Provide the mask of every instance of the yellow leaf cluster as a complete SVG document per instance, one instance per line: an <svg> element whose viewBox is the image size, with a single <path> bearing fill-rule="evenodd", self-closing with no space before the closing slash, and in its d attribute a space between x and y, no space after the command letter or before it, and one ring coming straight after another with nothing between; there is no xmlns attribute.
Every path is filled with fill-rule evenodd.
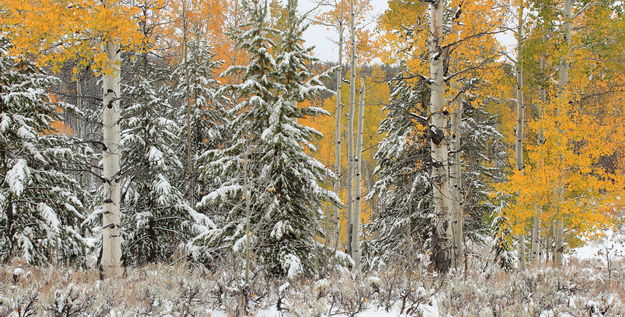
<svg viewBox="0 0 625 317"><path fill-rule="evenodd" d="M137 9L111 0L107 1L95 0L3 0L0 5L2 31L6 33L10 39L12 44L11 53L19 58L31 58L41 65L50 65L57 71L66 60L77 60L80 66L91 66L96 70L103 70L106 59L105 54L101 48L104 41L115 41L127 50L137 50L141 43L141 39L137 24L133 18L137 13Z"/></svg>

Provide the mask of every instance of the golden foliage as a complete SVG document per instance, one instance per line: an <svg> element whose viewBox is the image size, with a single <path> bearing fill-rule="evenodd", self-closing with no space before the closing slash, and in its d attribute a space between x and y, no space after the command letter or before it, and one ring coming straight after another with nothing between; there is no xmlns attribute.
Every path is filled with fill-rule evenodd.
<svg viewBox="0 0 625 317"><path fill-rule="evenodd" d="M127 6L112 0L107 1L95 0L4 0L0 5L3 32L7 32L12 44L12 53L20 58L31 57L40 65L50 65L57 71L64 61L72 59L78 60L78 68L85 66L91 66L97 70L103 70L107 56L101 48L102 43L106 41L114 41L129 51L140 48L141 42L137 24L133 18L138 12L136 8Z"/></svg>

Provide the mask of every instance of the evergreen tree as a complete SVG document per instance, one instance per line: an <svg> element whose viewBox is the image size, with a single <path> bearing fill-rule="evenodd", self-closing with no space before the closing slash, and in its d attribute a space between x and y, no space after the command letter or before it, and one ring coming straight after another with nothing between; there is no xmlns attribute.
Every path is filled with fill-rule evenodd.
<svg viewBox="0 0 625 317"><path fill-rule="evenodd" d="M182 60L170 76L173 82L172 103L179 106L175 109L175 118L185 118L190 110L190 129L188 129L186 120L179 120L177 135L179 140L190 138L192 166L197 162L201 167L203 158L198 157L207 150L213 149L222 144L227 137L225 130L227 126L227 113L224 107L227 100L216 94L220 84L215 78L214 71L221 66L222 61L214 61L215 56L210 45L204 40L200 38L187 43L187 65ZM196 169L192 170L196 173L190 176L192 180L182 178L180 188L192 190L194 199L198 196L201 189L212 188L214 183L198 182L199 174ZM187 153L187 142L180 142L181 146L177 147L178 153ZM189 184L193 184L193 189L188 188ZM190 164L185 159L183 165ZM187 94L190 102L187 106ZM184 170L188 170L185 165Z"/></svg>
<svg viewBox="0 0 625 317"><path fill-rule="evenodd" d="M123 106L122 139L122 159L123 163L122 202L123 255L125 264L138 264L168 259L182 245L188 240L193 228L212 227L212 222L205 216L196 212L188 203L184 195L174 182L182 169L181 154L177 147L181 142L178 136L179 126L172 118L174 110L168 98L167 82L169 69L163 64L146 54L140 54L138 58L132 59L128 67L135 72L124 72L131 77L125 80L124 93L129 103Z"/></svg>
<svg viewBox="0 0 625 317"><path fill-rule="evenodd" d="M378 165L374 172L379 176L367 198L367 200L377 196L380 209L365 229L373 238L363 243L363 252L369 266L376 267L384 264L387 259L409 258L410 263L414 261L412 254L425 248L424 242L430 237L432 229L431 201L428 165L430 157L427 134L428 89L425 83L421 81L413 83L401 79L401 73L393 88L389 104L384 107L388 114L380 125L379 132L386 134L375 155Z"/></svg>
<svg viewBox="0 0 625 317"><path fill-rule="evenodd" d="M243 83L226 86L222 91L234 93L241 101L234 109L235 116L232 122L233 143L222 149L208 151L207 156L212 157L212 162L203 169L206 178L217 177L223 181L221 187L203 197L199 205L216 204L227 207L229 212L222 227L198 237L214 249L231 250L236 253L251 250L270 274L294 276L303 273L318 272L321 262L321 245L314 239L321 234L320 220L322 203L328 200L339 203L336 195L320 186L319 182L329 176L333 176L332 172L305 152L305 148L315 150L311 143L314 137L321 136L319 132L298 123L298 119L328 113L321 109L305 105L325 91L318 76L313 76L306 68L315 59L310 56L310 49L302 47L303 18L296 15L296 1L289 1L287 9L288 28L280 33L280 41L277 45L269 38L280 31L267 27L267 5L259 0L245 5L251 21L241 30L235 33L240 48L248 52L250 59L249 65L233 67L228 70L229 74L241 72Z"/></svg>
<svg viewBox="0 0 625 317"><path fill-rule="evenodd" d="M430 151L428 145L431 127L427 126L428 114L429 88L423 80L415 83L400 79L393 89L390 102L386 107L387 115L380 127L380 133L387 133L376 154L377 166L375 172L379 178L367 198L379 197L380 210L366 228L372 239L363 245L370 267L378 267L390 259L403 259L411 263L415 254L422 253L431 247L430 239L433 228L432 189L429 177ZM462 175L460 195L463 208L465 239L481 242L485 236L493 234L492 217L498 207L492 203L489 194L492 190L491 184L503 180L506 155L503 137L497 130L498 119L484 110L485 105L475 105L471 97L464 101L461 129L460 148Z"/></svg>
<svg viewBox="0 0 625 317"><path fill-rule="evenodd" d="M0 37L0 223L0 258L4 261L16 256L22 258L28 263L43 263L54 261L69 263L82 262L90 242L85 238L83 198L79 182L68 173L83 169L90 151L86 146L69 147L77 142L61 132L60 113L70 105L52 102L47 90L58 82L56 78L47 75L27 60L16 62L7 52L11 43Z"/></svg>
<svg viewBox="0 0 625 317"><path fill-rule="evenodd" d="M485 236L493 234L492 219L498 205L490 196L493 190L492 184L504 181L507 162L506 146L503 139L503 135L499 132L499 118L486 110L487 105L475 104L474 100L468 99L464 106L461 141L462 147L462 167L463 171L461 195L463 199L466 238L474 240L480 240Z"/></svg>

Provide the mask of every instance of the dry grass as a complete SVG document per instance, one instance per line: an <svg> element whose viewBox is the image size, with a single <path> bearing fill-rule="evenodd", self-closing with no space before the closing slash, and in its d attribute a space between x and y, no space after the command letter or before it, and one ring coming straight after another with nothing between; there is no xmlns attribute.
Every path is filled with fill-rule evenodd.
<svg viewBox="0 0 625 317"><path fill-rule="evenodd" d="M252 275L249 285L243 281L238 267L231 263L220 266L221 270L214 272L185 264L169 265L156 264L127 270L124 278L100 281L98 271L66 267L28 267L17 260L0 266L0 316L208 316L214 310L224 311L233 316L252 315L255 311L269 307L281 310L285 316L322 316L341 314L345 316L354 316L365 309L386 310L417 317L435 305L444 316L559 316L565 313L575 316L625 316L625 267L622 262L614 264L609 281L607 269L599 262L584 262L570 261L567 267L556 269L548 266L531 268L526 273L502 271L492 266L479 265L483 269L472 268L466 277L462 273L452 274L443 280L418 267L413 268L399 267L369 275L360 280L354 280L348 275L336 275L320 280L287 281L268 278L258 273ZM25 271L17 277L12 273L19 267Z"/></svg>

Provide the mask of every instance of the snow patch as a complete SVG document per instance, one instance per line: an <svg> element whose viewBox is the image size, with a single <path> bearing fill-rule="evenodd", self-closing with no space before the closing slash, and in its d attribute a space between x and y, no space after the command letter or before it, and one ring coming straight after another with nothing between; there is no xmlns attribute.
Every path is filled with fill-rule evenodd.
<svg viewBox="0 0 625 317"><path fill-rule="evenodd" d="M283 257L283 268L288 270L287 271L287 276L290 280L291 279L295 278L303 272L303 269L302 264L300 258L295 255L291 254L288 254Z"/></svg>
<svg viewBox="0 0 625 317"><path fill-rule="evenodd" d="M11 192L18 197L20 196L24 189L24 182L29 177L30 171L25 160L19 159L11 169L7 172L6 176L6 180L9 186Z"/></svg>

